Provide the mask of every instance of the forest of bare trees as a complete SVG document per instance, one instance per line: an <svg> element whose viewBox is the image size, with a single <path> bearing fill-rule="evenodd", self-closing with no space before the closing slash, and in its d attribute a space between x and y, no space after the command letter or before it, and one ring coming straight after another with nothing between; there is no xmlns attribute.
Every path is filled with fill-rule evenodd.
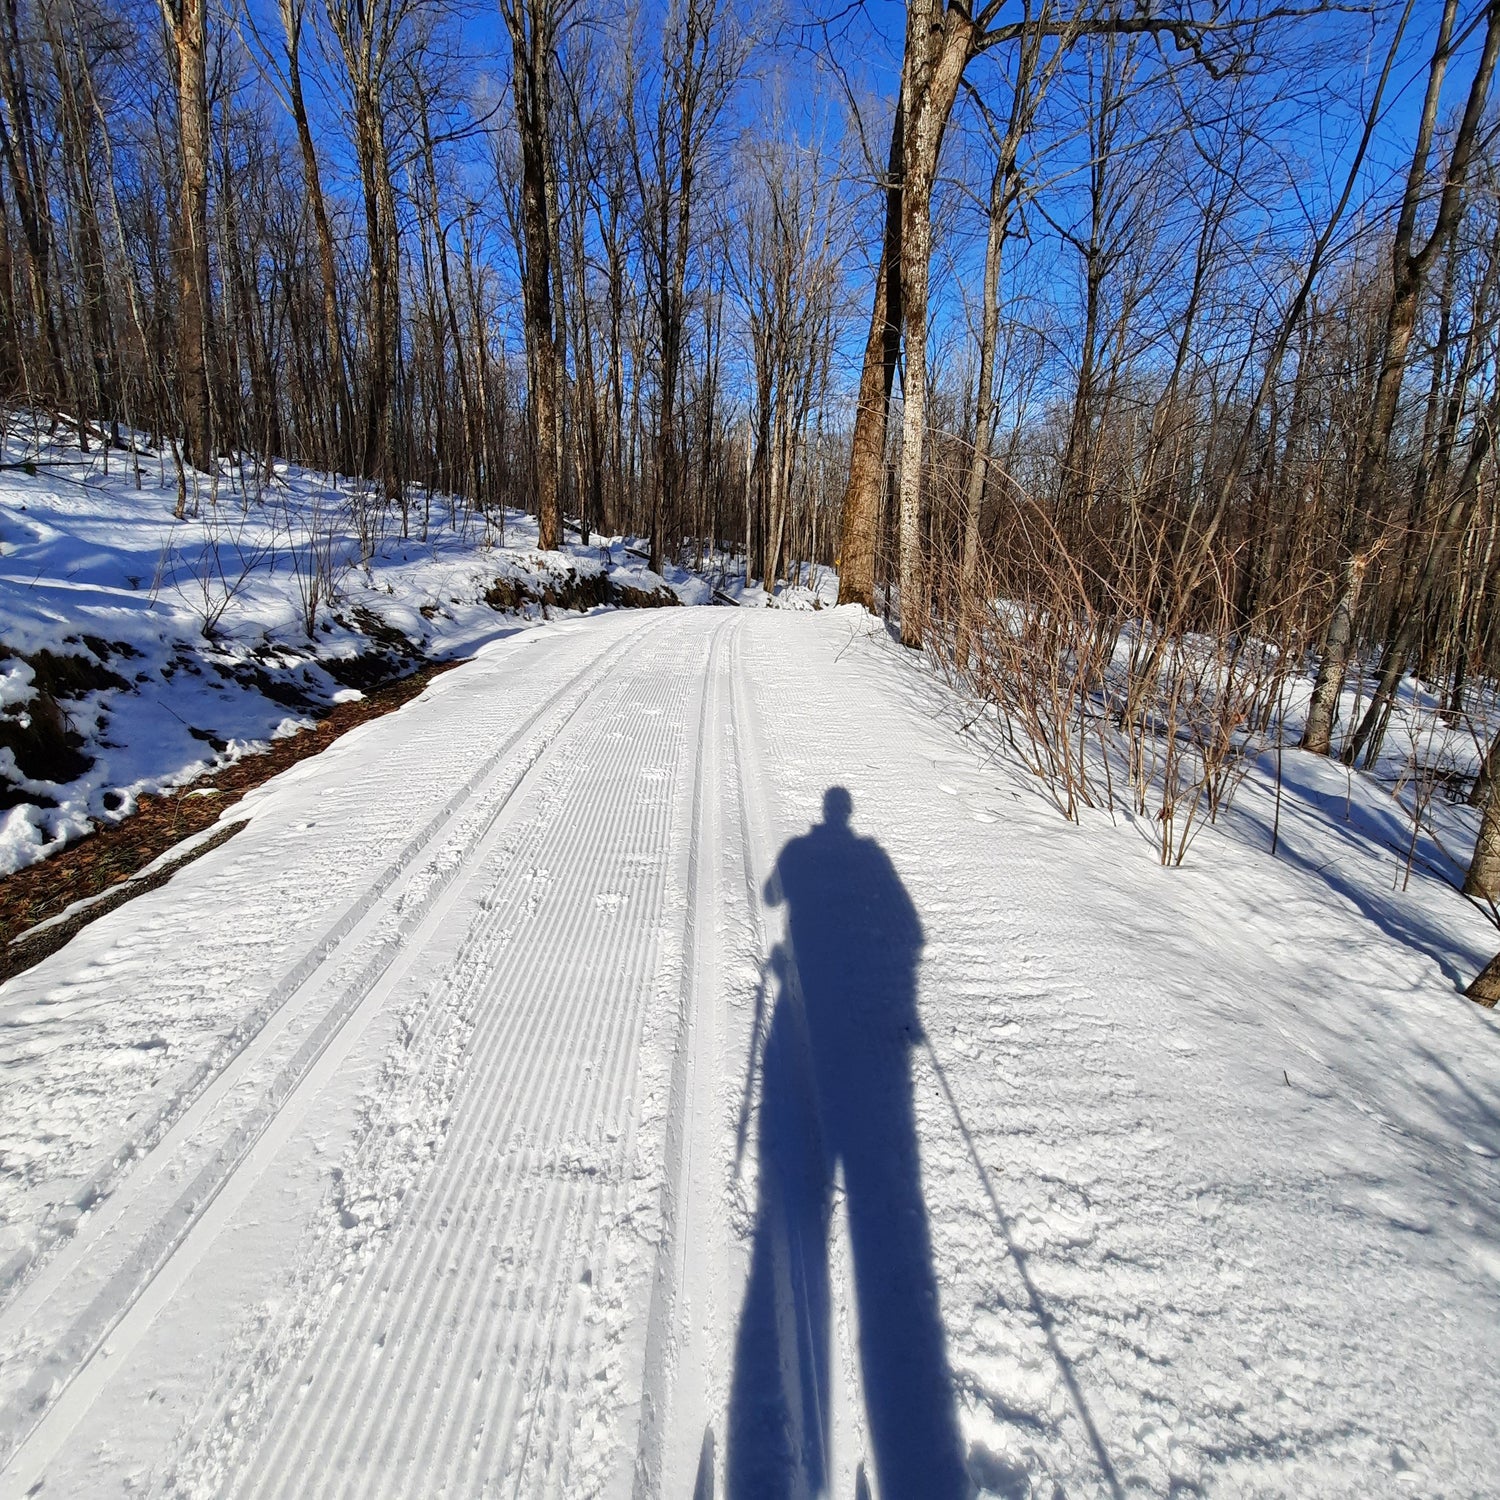
<svg viewBox="0 0 1500 1500"><path fill-rule="evenodd" d="M1375 0L1363 5L1235 0L1023 0L768 10L727 0L670 0L622 11L581 0L498 0L497 10L409 0L0 0L0 402L37 412L110 463L141 464L139 445L171 455L179 516L212 500L216 471L284 458L362 481L365 535L412 527L413 497L440 493L480 514L518 506L537 514L542 543L626 532L662 559L778 582L810 562L838 565L842 598L881 612L986 700L1066 810L1122 797L1158 820L1167 861L1227 794L1247 737L1283 722L1292 679L1311 683L1296 731L1307 749L1369 767L1412 680L1500 766L1494 725L1473 708L1500 668L1500 501L1492 439L1500 398L1500 167L1493 98L1500 0ZM1469 891L1493 903L1500 886L1500 779L1481 774L1471 796L1490 801ZM1093 784L1111 763L1126 767L1125 789Z"/></svg>

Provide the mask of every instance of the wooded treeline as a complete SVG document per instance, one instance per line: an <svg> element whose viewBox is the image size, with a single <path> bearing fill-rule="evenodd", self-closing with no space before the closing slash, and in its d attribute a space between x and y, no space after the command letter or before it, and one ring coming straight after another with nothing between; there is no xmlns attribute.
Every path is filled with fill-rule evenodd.
<svg viewBox="0 0 1500 1500"><path fill-rule="evenodd" d="M1137 805L1162 812L1163 857L1177 857L1198 809L1217 805L1231 750L1282 713L1292 676L1316 675L1303 742L1367 765L1377 757L1405 673L1415 672L1458 723L1498 659L1494 419L1500 412L1500 169L1492 101L1500 0L1380 0L1366 8L1244 0L995 0L773 15L733 0L675 0L622 13L584 0L498 0L495 12L402 0L0 0L0 399L51 413L88 448L136 431L180 454L179 514L222 460L287 458L365 480L365 533L408 524L414 493L458 495L477 515L524 505L551 546L566 529L647 536L654 561L724 559L774 583L804 559L839 563L842 597L885 611L999 708L1067 809L1097 799L1083 740L1117 735ZM1500 892L1500 808L1486 834L1495 866L1474 890Z"/></svg>
<svg viewBox="0 0 1500 1500"><path fill-rule="evenodd" d="M1070 816L1081 805L1126 805L1157 827L1163 861L1180 861L1201 820L1217 816L1258 744L1281 743L1291 716L1305 749L1373 767L1410 674L1487 757L1472 794L1487 810L1467 891L1494 906L1500 891L1500 784L1492 707L1497 656L1495 422L1500 413L1495 67L1500 48L1500 3L1371 6L1365 17L1366 65L1334 86L1335 6L1003 6L911 0L888 163L883 254L873 285L843 519L840 597L874 607L897 595L902 641L931 646L965 685L993 703L1003 730ZM968 381L954 389L954 340L932 337L932 276L959 220L944 198L945 137L962 129L967 105L970 194L985 216L984 250L964 277ZM1446 776L1419 727L1406 725L1412 775ZM1343 140L1308 157L1309 123Z"/></svg>
<svg viewBox="0 0 1500 1500"><path fill-rule="evenodd" d="M785 576L791 555L826 554L838 434L823 434L849 227L837 158L787 134L751 130L727 111L755 46L747 21L720 0L693 0L624 22L580 5L503 4L485 19L430 0L5 0L0 9L0 400L55 414L86 449L136 430L182 454L180 513L218 460L280 457L370 481L370 530L404 524L414 489L454 494L479 513L516 505L540 514L544 545L557 544L561 516L580 534L626 531L672 547L744 544L749 521L757 572Z"/></svg>

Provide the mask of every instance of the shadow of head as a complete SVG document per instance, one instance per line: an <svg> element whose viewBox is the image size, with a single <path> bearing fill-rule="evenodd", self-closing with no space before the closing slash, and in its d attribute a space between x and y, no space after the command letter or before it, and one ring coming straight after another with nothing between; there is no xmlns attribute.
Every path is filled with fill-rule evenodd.
<svg viewBox="0 0 1500 1500"><path fill-rule="evenodd" d="M836 785L828 788L823 795L823 822L830 827L847 827L852 816L853 806L852 796L845 787Z"/></svg>
<svg viewBox="0 0 1500 1500"><path fill-rule="evenodd" d="M783 847L764 892L770 904L786 906L789 944L812 1026L814 1045L834 1038L822 1036L823 1023L837 1028L837 1018L886 1021L903 1028L912 1021L917 969L925 936L911 895L879 840L860 834L851 826L853 799L846 786L831 785L822 793L822 819Z"/></svg>

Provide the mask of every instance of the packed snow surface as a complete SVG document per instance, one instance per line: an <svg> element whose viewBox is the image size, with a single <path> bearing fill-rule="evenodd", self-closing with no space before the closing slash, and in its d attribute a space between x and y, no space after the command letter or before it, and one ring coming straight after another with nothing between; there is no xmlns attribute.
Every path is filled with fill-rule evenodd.
<svg viewBox="0 0 1500 1500"><path fill-rule="evenodd" d="M965 742L954 700L862 614L701 609L561 619L492 643L399 712L365 725L240 803L245 831L0 989L0 1494L9 1495L907 1497L1104 1495L1487 1496L1500 1492L1500 1095L1497 1022L1457 993L1496 940L1456 893L1418 869L1404 891L1395 855L1336 809L1344 774L1290 752L1279 854L1269 856L1270 791L1255 777L1182 870L1159 868L1149 832L1096 815L1070 826L1023 777Z"/></svg>

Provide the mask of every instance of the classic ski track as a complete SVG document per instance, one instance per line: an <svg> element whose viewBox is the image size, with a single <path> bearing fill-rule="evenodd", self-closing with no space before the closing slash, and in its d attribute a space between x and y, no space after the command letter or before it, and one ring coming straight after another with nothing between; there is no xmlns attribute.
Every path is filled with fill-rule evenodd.
<svg viewBox="0 0 1500 1500"><path fill-rule="evenodd" d="M182 1126L195 1105L227 1076L239 1077L236 1065L255 1041L270 1039L269 1025L297 1009L287 1003L312 981L327 976L393 910L400 910L405 887L421 869L417 859L453 826L481 788L488 791L504 771L507 758L589 673L601 673L641 633L635 630L588 661L526 718L383 867L376 879L348 901L343 911L283 974L253 1011L241 1019L223 1048L204 1061L144 1123L113 1145L106 1163L92 1172L73 1195L78 1207L90 1213L90 1231L97 1236L124 1181L140 1178L141 1165L153 1158L160 1148L184 1137ZM0 1272L0 1320L53 1260L81 1238L77 1230L17 1253ZM309 763L287 772L288 779L300 779L311 773Z"/></svg>
<svg viewBox="0 0 1500 1500"><path fill-rule="evenodd" d="M722 1452L722 1421L727 1373L715 1351L723 1348L727 1259L727 1142L717 1086L723 1075L726 1021L722 983L723 865L743 856L724 845L726 758L738 809L742 795L732 694L726 690L741 622L735 619L714 635L699 714L699 753L694 787L679 1027L673 1062L663 1190L664 1216L647 1333L642 1406L633 1494L637 1499L694 1494L701 1456L709 1459L711 1483Z"/></svg>
<svg viewBox="0 0 1500 1500"><path fill-rule="evenodd" d="M398 933L405 940L352 1002L173 1243L19 1450L37 1471L69 1430L178 1290L289 1137L304 1107L364 1029L348 1021L380 1010L392 980L425 952L454 904L483 884L499 844L566 743L578 780L516 829L501 878L477 899L477 913L443 972L474 991L474 1014L450 1129L391 1230L337 1298L338 1315L271 1377L250 1450L238 1449L224 1485L235 1495L569 1494L570 1433L587 1401L590 1352L641 1367L617 1383L639 1421L606 1494L688 1494L706 1433L715 1494L722 1491L728 1370L723 1367L739 1306L728 1270L728 1134L718 1098L728 1023L720 1005L728 876L741 869L750 942L763 961L775 934L761 894L777 845L765 788L777 757L755 721L743 641L748 622L730 617L707 637L636 631L605 649L533 713L486 769L503 776L500 760L594 673L437 888ZM631 1174L641 1102L632 1100L647 1009L656 1003L676 1016L664 1116L665 1175L644 1190L660 1197L660 1228L646 1273L610 1264L610 1227L628 1228L642 1207ZM864 1441L845 1234L837 1202L831 1234L835 1390L825 1425L838 1493L850 1492ZM583 876L618 892L643 858L653 877L621 930L585 899L548 903L547 891ZM590 1302L603 1283L634 1274L647 1293L638 1350L620 1327L600 1330ZM657 939L678 860L684 866L681 964L667 997L656 992ZM213 1107L206 1091L160 1144L159 1156ZM660 797L611 795L617 781L659 775ZM372 912L313 971L321 976L375 924ZM421 867L410 843L380 886ZM624 719L640 727L628 754L610 751ZM650 633L657 642L636 673L620 670ZM593 967L616 940L618 964L608 975ZM415 1023L418 1047L438 1005L432 1000ZM588 983L567 987L555 971L572 965ZM739 850L727 850L724 834L736 823ZM585 701L597 710L567 733ZM235 1392L224 1389L211 1400L223 1412ZM460 817L451 798L444 828ZM96 1355L110 1338L108 1369ZM249 1046L232 1063L251 1067Z"/></svg>
<svg viewBox="0 0 1500 1500"><path fill-rule="evenodd" d="M610 1224L629 1225L638 1189L629 1178L639 1106L631 1102L647 1008L662 1003L652 979L659 926L669 888L692 714L684 711L693 686L709 692L703 637L683 635L676 644L691 672L659 662L654 680L621 686L621 713L593 715L601 747L592 761L580 750L580 783L559 818L537 829L538 854L561 891L581 874L617 888L644 857L661 871L623 926L589 902L538 903L532 930L514 944L501 944L475 1027L445 1144L391 1236L342 1298L351 1315L279 1377L261 1450L240 1469L238 1493L318 1495L449 1492L568 1493L568 1431L579 1401L580 1353L598 1341L589 1325L589 1301L615 1274L601 1256ZM485 930L499 940L527 903L523 880L493 890ZM672 766L661 797L610 795L612 785L660 767L665 756ZM648 725L624 763L608 747L616 722L632 713ZM590 982L565 993L556 972L572 962ZM608 974L589 964L613 956L618 960ZM600 1066L564 1066L569 1059L598 1058ZM441 1366L447 1403L434 1401Z"/></svg>
<svg viewBox="0 0 1500 1500"><path fill-rule="evenodd" d="M281 1320L270 1319L250 1345L230 1350L216 1390L187 1424L187 1458L191 1464L194 1436L206 1437L209 1445L245 1426L245 1406L249 1407L251 1425L265 1410L267 1384L274 1385L288 1364L301 1358L324 1324L308 1301L360 1272L350 1262L330 1222L323 1222L312 1251L292 1272L296 1298L289 1355ZM477 901L478 911L440 979L430 985L419 1015L406 1017L401 1053L411 1064L409 1085L427 1080L434 1070L462 1077L462 1065L440 1049L459 1029L468 1035L461 1018L466 1008L472 1009L478 971L493 963L496 951L510 939L503 910L491 891ZM381 1167L402 1161L376 1106L340 1170L345 1177L382 1190ZM508 865L535 873L540 831L546 806L511 830L504 854ZM178 1493L179 1474L173 1462L159 1475L151 1493ZM468 883L470 889L483 883L486 873L477 870ZM438 1089L450 1113L454 1093ZM545 805L550 788L544 783L538 791ZM628 697L628 687L615 686L617 697Z"/></svg>
<svg viewBox="0 0 1500 1500"><path fill-rule="evenodd" d="M832 1351L829 1363L831 1409L822 1414L824 1450L828 1458L828 1480L835 1495L854 1495L869 1444L859 1368L857 1315L852 1283L852 1260L841 1183L836 1183L831 1208L827 1246L813 1247L813 1254L828 1255ZM736 670L733 674L736 722L742 726L741 763L746 767L741 804L751 911L755 918L763 960L770 953L771 919L765 908L763 888L776 866L776 837L764 790L771 762L779 758L766 742L776 740L775 717L766 720L772 727L764 730L751 705L749 682L755 671ZM785 983L799 1014L803 1003L795 953L789 931L783 929L779 939L785 955ZM787 1245L788 1258L803 1256L804 1246ZM791 784L783 771L776 783L786 789ZM811 1055L803 1075L811 1088ZM746 1159L753 1160L753 1151L747 1146ZM804 1048L808 1045L805 1029L801 1036Z"/></svg>
<svg viewBox="0 0 1500 1500"><path fill-rule="evenodd" d="M254 1045L272 1040L274 1024L296 1011L288 1002L311 985L324 980L391 911L400 909L405 889L421 868L417 858L456 822L481 788L487 791L499 780L507 758L554 708L591 672L599 672L638 636L633 633L606 647L534 710L428 820L277 981L254 1012L241 1020L225 1049L209 1059L140 1126L113 1148L109 1161L86 1179L74 1196L90 1215L87 1235L77 1232L13 1257L0 1274L0 1288L10 1296L0 1307L0 1320L9 1321L12 1307L67 1249L98 1238L122 1202L121 1189L127 1181L141 1182L145 1165L186 1137L210 1099L255 1062ZM306 766L290 772L295 777L307 774Z"/></svg>
<svg viewBox="0 0 1500 1500"><path fill-rule="evenodd" d="M109 1194L82 1231L67 1239L23 1285L0 1315L0 1334L22 1326L148 1192L182 1144L190 1142L245 1075L251 1073L302 1010L293 1000L316 995L353 949L397 912L400 920L326 1011L249 1115L231 1123L229 1136L163 1213L155 1213L122 1265L37 1364L31 1377L0 1413L0 1433L18 1433L0 1467L7 1494L24 1466L40 1470L94 1398L79 1389L80 1377L95 1368L91 1391L109 1377L96 1367L107 1340L123 1353L125 1325L154 1287L149 1313L136 1319L142 1332L165 1301L165 1275L184 1247L207 1224L215 1234L229 1210L219 1197L316 1071L339 1041L346 1052L354 1037L344 1035L355 1015L373 1015L370 998L395 967L404 969L423 945L400 939L434 927L475 847L494 838L506 810L549 759L563 733L596 687L590 678L604 679L661 624L652 619L604 648L538 707L443 805L276 985L212 1076L205 1069L149 1122L94 1180L89 1190ZM472 801L504 783L514 752L576 691L560 721L549 727L490 812L466 841L462 858L448 862L412 911L402 911L402 895L426 867L418 857L458 823ZM117 1177L142 1139L154 1142L136 1167L110 1190L110 1173Z"/></svg>

